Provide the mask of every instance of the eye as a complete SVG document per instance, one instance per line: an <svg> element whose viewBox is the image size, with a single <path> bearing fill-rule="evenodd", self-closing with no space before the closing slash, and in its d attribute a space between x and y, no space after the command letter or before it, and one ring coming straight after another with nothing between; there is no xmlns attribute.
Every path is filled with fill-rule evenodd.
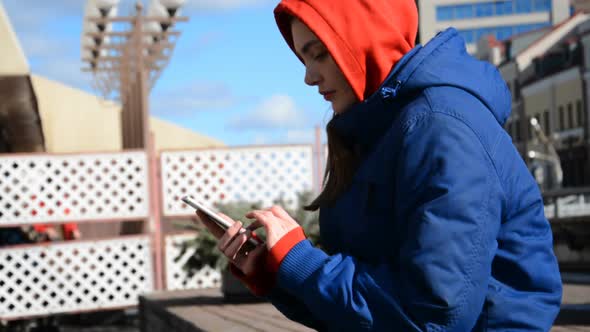
<svg viewBox="0 0 590 332"><path fill-rule="evenodd" d="M313 59L317 61L321 61L321 60L325 59L328 54L328 52L326 51L321 51L323 52L319 52L316 56L315 55Z"/></svg>

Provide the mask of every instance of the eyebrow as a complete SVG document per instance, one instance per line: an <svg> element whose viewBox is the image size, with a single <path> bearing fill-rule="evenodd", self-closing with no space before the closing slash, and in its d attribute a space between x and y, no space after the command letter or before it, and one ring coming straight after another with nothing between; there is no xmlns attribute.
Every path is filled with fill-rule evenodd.
<svg viewBox="0 0 590 332"><path fill-rule="evenodd" d="M320 43L320 41L316 39L308 41L301 49L301 54L307 54L312 46L316 45L316 44Z"/></svg>

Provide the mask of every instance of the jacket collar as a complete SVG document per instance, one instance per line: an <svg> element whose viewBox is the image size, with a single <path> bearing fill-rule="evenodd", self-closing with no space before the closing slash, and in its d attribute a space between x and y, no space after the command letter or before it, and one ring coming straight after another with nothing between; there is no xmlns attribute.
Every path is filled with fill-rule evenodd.
<svg viewBox="0 0 590 332"><path fill-rule="evenodd" d="M406 68L411 59L417 54L422 46L418 45L404 56L394 67L386 79L373 95L372 95L364 101L356 104L346 111L340 114L335 115L333 119L329 122L328 127L334 130L343 140L347 146L359 152L363 155L369 152L390 126L399 113L394 110L398 109L401 104L397 98L405 80L412 73L415 68Z"/></svg>

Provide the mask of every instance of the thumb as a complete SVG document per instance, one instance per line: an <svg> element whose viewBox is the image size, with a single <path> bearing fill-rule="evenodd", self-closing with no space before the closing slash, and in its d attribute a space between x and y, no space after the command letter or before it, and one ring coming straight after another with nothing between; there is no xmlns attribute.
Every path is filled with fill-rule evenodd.
<svg viewBox="0 0 590 332"><path fill-rule="evenodd" d="M267 232L268 230L268 225L260 220L256 219L245 228L250 231L254 231L262 227L264 227Z"/></svg>

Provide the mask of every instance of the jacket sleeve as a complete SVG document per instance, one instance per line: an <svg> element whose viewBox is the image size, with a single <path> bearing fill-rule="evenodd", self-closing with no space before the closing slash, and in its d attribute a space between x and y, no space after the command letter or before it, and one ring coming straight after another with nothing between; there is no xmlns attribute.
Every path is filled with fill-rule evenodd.
<svg viewBox="0 0 590 332"><path fill-rule="evenodd" d="M344 254L328 255L305 241L298 242L282 260L277 277L278 286L304 303L311 313L332 330L467 331L474 327L482 310L487 289L501 216L502 192L490 158L476 134L462 121L448 115L432 113L418 121L407 123L398 148L395 169L395 194L394 201L396 222L400 224L401 240L399 252L383 253L383 257L396 257L377 264L370 264Z"/></svg>
<svg viewBox="0 0 590 332"><path fill-rule="evenodd" d="M279 288L275 288L268 297L272 304L276 308L289 319L295 321L308 327L319 331L323 331L324 327L321 322L313 315L302 301Z"/></svg>

